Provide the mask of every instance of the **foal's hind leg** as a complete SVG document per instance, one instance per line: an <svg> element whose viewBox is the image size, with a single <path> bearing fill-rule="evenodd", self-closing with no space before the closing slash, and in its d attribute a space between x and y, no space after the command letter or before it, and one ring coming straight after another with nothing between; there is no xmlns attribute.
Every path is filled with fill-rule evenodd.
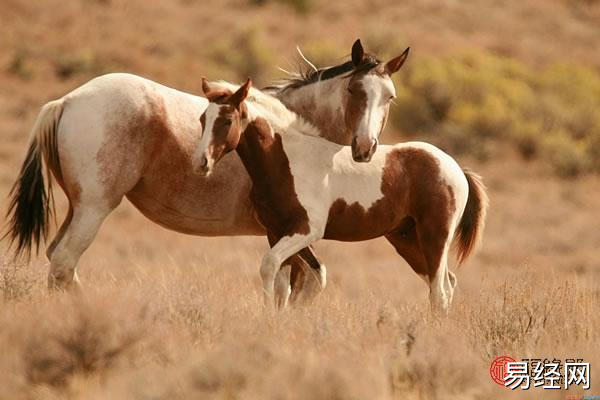
<svg viewBox="0 0 600 400"><path fill-rule="evenodd" d="M275 303L284 308L289 302L294 303L301 301L307 304L314 299L326 286L326 266L320 262L314 254L312 248L309 246L286 260L284 264L276 274L275 283ZM277 242L276 238L270 236L269 240L271 247Z"/></svg>
<svg viewBox="0 0 600 400"><path fill-rule="evenodd" d="M302 300L308 302L312 300L319 292L325 288L326 282L326 267L318 260L311 247L308 246L285 260L283 265L276 274L274 291L275 303L281 307L286 307L289 301L294 302L298 301L300 292L304 294ZM267 236L271 248L279 241L279 237L269 232Z"/></svg>
<svg viewBox="0 0 600 400"><path fill-rule="evenodd" d="M66 289L71 287L74 283L78 285L79 281L76 272L76 267L80 257L89 246L95 237L103 221L114 208L114 206L81 203L76 205L66 218L61 229L48 249L47 253L50 260L50 270L48 278L48 285L50 289Z"/></svg>
<svg viewBox="0 0 600 400"><path fill-rule="evenodd" d="M447 313L450 304L452 300L454 288L456 284L456 277L450 278L448 267L448 258L452 237L451 233L454 229L453 223L441 223L444 221L426 221L417 226L417 232L422 251L427 262L430 285L430 300L433 310L437 312Z"/></svg>
<svg viewBox="0 0 600 400"><path fill-rule="evenodd" d="M430 302L435 312L446 312L451 301L454 288L456 284L456 277L447 269L447 261L449 245L449 235L445 234L446 229L433 224L429 226L413 226L403 227L385 236L400 255L408 262L411 267L430 287Z"/></svg>
<svg viewBox="0 0 600 400"><path fill-rule="evenodd" d="M303 303L308 304L326 288L326 267L316 256L311 246L307 246L296 255L287 260L292 263L291 278L291 285L292 291L290 299L290 303Z"/></svg>
<svg viewBox="0 0 600 400"><path fill-rule="evenodd" d="M392 244L397 251L411 267L420 278L424 280L427 285L429 285L429 275L427 262L422 252L415 232L412 234L401 231L396 231L385 236L388 241Z"/></svg>
<svg viewBox="0 0 600 400"><path fill-rule="evenodd" d="M265 303L269 304L273 302L275 286L275 277L283 262L293 255L317 240L322 236L313 231L306 235L294 234L291 236L284 236L280 239L276 243L263 258L261 265L260 272L263 282L263 286L265 298Z"/></svg>

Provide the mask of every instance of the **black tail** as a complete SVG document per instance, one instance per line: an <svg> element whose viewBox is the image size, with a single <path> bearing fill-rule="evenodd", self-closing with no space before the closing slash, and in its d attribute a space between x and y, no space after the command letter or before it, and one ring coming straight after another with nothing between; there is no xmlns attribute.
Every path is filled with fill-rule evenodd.
<svg viewBox="0 0 600 400"><path fill-rule="evenodd" d="M56 139L56 129L62 113L62 101L58 100L45 105L39 115L33 130L31 143L21 169L19 176L13 186L9 195L10 199L7 215L8 221L8 230L1 239L9 238L11 245L15 245L15 256L25 255L29 260L33 246L38 254L41 241L46 239L50 220L54 211L52 191L52 178L49 169L60 172ZM43 163L43 156L46 160L47 186L44 178Z"/></svg>

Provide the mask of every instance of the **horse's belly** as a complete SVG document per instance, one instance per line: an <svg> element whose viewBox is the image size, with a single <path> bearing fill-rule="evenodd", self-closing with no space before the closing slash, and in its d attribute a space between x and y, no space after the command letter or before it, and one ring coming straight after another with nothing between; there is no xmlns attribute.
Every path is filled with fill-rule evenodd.
<svg viewBox="0 0 600 400"><path fill-rule="evenodd" d="M381 200L374 203L370 208L366 209L357 202L347 204L343 199L338 199L330 207L327 223L324 235L325 239L344 241L361 241L373 239L384 235L394 230L399 224L403 216L394 209L388 202Z"/></svg>
<svg viewBox="0 0 600 400"><path fill-rule="evenodd" d="M264 229L256 219L250 199L251 182L236 154L232 153L222 160L210 177L203 177L193 173L190 168L179 170L176 174L159 169L151 171L144 176L132 191L127 194L128 199L149 219L168 229L188 234L203 236L259 235L265 234Z"/></svg>

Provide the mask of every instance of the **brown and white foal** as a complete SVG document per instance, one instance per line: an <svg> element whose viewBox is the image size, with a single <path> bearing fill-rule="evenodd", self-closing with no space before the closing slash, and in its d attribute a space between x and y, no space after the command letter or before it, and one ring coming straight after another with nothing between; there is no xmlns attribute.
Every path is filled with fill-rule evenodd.
<svg viewBox="0 0 600 400"><path fill-rule="evenodd" d="M203 133L195 155L205 167L204 173L209 174L215 163L229 151L236 149L253 182L251 197L260 222L265 226L273 246L263 259L260 270L267 302L272 299L275 287L275 277L285 259L321 238L344 241L362 241L384 236L430 287L430 301L435 310L447 311L457 279L448 271L448 255L452 242L456 239L459 262L465 261L482 233L487 206L486 190L477 176L461 169L451 157L432 145L415 142L380 147L369 163L354 163L350 148L322 140L317 129L283 106L277 99L251 88L250 79L238 89L226 83L209 83L203 79L203 89L210 102L202 118Z"/></svg>

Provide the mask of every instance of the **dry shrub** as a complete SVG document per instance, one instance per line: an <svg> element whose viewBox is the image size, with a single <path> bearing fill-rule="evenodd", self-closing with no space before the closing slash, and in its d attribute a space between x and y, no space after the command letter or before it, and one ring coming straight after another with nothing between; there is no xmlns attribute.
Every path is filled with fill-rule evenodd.
<svg viewBox="0 0 600 400"><path fill-rule="evenodd" d="M577 348L596 339L598 335L592 327L599 325L600 321L597 314L597 294L580 286L577 282L531 272L518 277L509 283L503 282L490 292L489 287L482 288L478 299L470 304L463 304L459 306L460 319L456 320L464 329L473 345L481 351L480 355L485 359L492 359L500 355L511 354L525 358L529 355L539 353L540 349Z"/></svg>
<svg viewBox="0 0 600 400"><path fill-rule="evenodd" d="M489 391L478 372L485 368L476 351L469 346L463 331L447 321L429 321L426 325L421 326L414 332L415 342L413 350L409 354L405 353L401 347L397 349L389 362L390 380L396 398L407 396L411 398L438 399L459 398L472 398L476 395L481 395Z"/></svg>
<svg viewBox="0 0 600 400"><path fill-rule="evenodd" d="M32 295L42 279L41 275L32 268L21 261L11 261L0 259L0 290L4 301L12 301L26 299Z"/></svg>
<svg viewBox="0 0 600 400"><path fill-rule="evenodd" d="M115 304L111 299L96 295L68 296L53 300L50 305L45 305L27 321L30 325L23 330L28 333L23 340L23 362L24 372L28 382L35 385L44 384L59 387L67 385L72 377L79 374L83 375L104 374L119 361L132 355L147 332L148 324L145 308L136 304L132 304L123 297L116 300L122 304Z"/></svg>

